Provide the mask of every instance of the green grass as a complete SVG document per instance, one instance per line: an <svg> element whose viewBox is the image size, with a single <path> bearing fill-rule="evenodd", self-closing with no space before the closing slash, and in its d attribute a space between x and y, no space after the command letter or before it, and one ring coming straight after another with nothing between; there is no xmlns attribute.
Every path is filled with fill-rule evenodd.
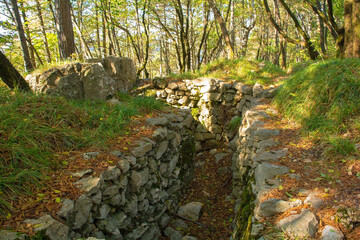
<svg viewBox="0 0 360 240"><path fill-rule="evenodd" d="M228 60L224 59L221 59L202 66L200 70L193 72L187 72L183 74L171 75L171 77L178 80L183 79L195 79L201 77L209 77L218 78L224 80L237 81L242 82L248 84L254 84L257 82L264 85L268 85L273 84L274 77L281 76L285 73L278 67L268 62L254 61L243 59Z"/></svg>
<svg viewBox="0 0 360 240"><path fill-rule="evenodd" d="M8 208L12 196L28 192L30 186L37 183L45 177L43 173L53 168L57 168L59 163L52 156L56 152L69 151L93 146L104 147L107 139L120 135L133 116L162 109L164 104L152 98L123 96L121 104L112 105L102 101L68 101L63 98L13 92L4 87L0 87L0 210Z"/></svg>
<svg viewBox="0 0 360 240"><path fill-rule="evenodd" d="M350 140L343 136L349 129L360 130L359 124L353 124L354 119L359 119L360 111L360 59L337 59L335 60L323 61L314 63L290 77L286 81L279 91L275 99L275 103L281 108L286 116L295 120L302 125L305 132L316 139L322 140L327 143L332 152L336 152L343 155L347 155L355 150ZM357 126L357 129L353 128Z"/></svg>

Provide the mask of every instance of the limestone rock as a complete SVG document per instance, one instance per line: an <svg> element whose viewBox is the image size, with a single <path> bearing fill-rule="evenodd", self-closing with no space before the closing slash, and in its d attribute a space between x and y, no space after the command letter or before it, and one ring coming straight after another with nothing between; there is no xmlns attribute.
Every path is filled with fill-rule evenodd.
<svg viewBox="0 0 360 240"><path fill-rule="evenodd" d="M279 199L270 199L266 201L260 203L258 208L256 212L260 215L265 217L269 217L274 215L280 213L284 212L293 207L295 207L301 205L301 200L290 202L292 201L286 201Z"/></svg>
<svg viewBox="0 0 360 240"><path fill-rule="evenodd" d="M292 215L278 222L277 226L288 234L293 237L299 237L301 238L310 237L314 238L317 231L318 220L317 220L315 215L310 211L310 210L306 209L301 212L301 213L296 215Z"/></svg>
<svg viewBox="0 0 360 240"><path fill-rule="evenodd" d="M266 184L265 180L271 179L277 175L281 175L285 174L289 172L289 168L287 167L270 164L265 162L265 163L260 164L256 167L255 172L255 177L256 185L259 191L262 189L266 188Z"/></svg>
<svg viewBox="0 0 360 240"><path fill-rule="evenodd" d="M342 232L335 228L329 225L328 225L323 229L320 240L340 240L344 239L344 236Z"/></svg>
<svg viewBox="0 0 360 240"><path fill-rule="evenodd" d="M170 227L167 227L164 232L165 235L171 239L169 240L180 240L182 239L182 235L181 232L174 229Z"/></svg>
<svg viewBox="0 0 360 240"><path fill-rule="evenodd" d="M306 199L304 201L305 204L309 204L310 205L316 209L319 209L321 206L323 202L323 200L317 196L317 193L310 193Z"/></svg>
<svg viewBox="0 0 360 240"><path fill-rule="evenodd" d="M130 58L123 57L119 57L109 56L105 58L104 58L102 62L102 64L104 68L107 73L115 82L117 91L127 91L131 89L134 85L136 80L136 68L133 62Z"/></svg>
<svg viewBox="0 0 360 240"><path fill-rule="evenodd" d="M195 221L196 221L199 219L201 211L203 204L199 202L190 202L192 203L188 203L183 206L180 207L178 213L181 216L189 218Z"/></svg>
<svg viewBox="0 0 360 240"><path fill-rule="evenodd" d="M89 177L81 179L75 183L77 185L81 188L79 189L83 191L87 194L90 195L94 194L99 191L101 183L101 182L100 178L89 176Z"/></svg>
<svg viewBox="0 0 360 240"><path fill-rule="evenodd" d="M168 122L167 118L148 118L146 121L147 124L154 126L165 126L169 123Z"/></svg>
<svg viewBox="0 0 360 240"><path fill-rule="evenodd" d="M74 229L78 229L82 227L87 221L93 204L91 199L84 195L81 195L77 201L76 200L74 208L75 216L73 228Z"/></svg>
<svg viewBox="0 0 360 240"><path fill-rule="evenodd" d="M84 153L83 156L84 159L87 160L96 158L100 153L98 152L86 152L88 153Z"/></svg>
<svg viewBox="0 0 360 240"><path fill-rule="evenodd" d="M11 231L4 230L0 230L0 240L24 240L25 238L25 234L23 234Z"/></svg>
<svg viewBox="0 0 360 240"><path fill-rule="evenodd" d="M135 157L139 158L143 156L148 152L152 150L153 146L153 144L148 142L140 142L140 146L139 146L132 151L132 153Z"/></svg>
<svg viewBox="0 0 360 240"><path fill-rule="evenodd" d="M288 149L284 149L284 150L273 151L267 152L263 152L255 156L253 159L256 162L268 162L277 161L281 158L286 156L287 150Z"/></svg>
<svg viewBox="0 0 360 240"><path fill-rule="evenodd" d="M49 215L44 215L37 219L31 219L25 220L25 223L30 224L34 226L34 231L37 232L45 230L45 235L51 240L60 240L67 239L68 237L69 231L69 227L59 222L54 219Z"/></svg>
<svg viewBox="0 0 360 240"><path fill-rule="evenodd" d="M63 200L61 209L58 211L57 215L66 219L69 217L74 208L74 201L69 199L64 199L66 200Z"/></svg>
<svg viewBox="0 0 360 240"><path fill-rule="evenodd" d="M82 76L81 80L83 84L85 99L93 100L98 99L104 100L112 97L116 92L116 82L111 78L109 76L105 71L103 67L98 64L92 64L86 68L83 72L83 76Z"/></svg>
<svg viewBox="0 0 360 240"><path fill-rule="evenodd" d="M120 169L116 168L118 167L113 166L109 166L106 171L103 172L102 175L105 181L106 180L114 180L118 178L119 178L120 174L121 174Z"/></svg>

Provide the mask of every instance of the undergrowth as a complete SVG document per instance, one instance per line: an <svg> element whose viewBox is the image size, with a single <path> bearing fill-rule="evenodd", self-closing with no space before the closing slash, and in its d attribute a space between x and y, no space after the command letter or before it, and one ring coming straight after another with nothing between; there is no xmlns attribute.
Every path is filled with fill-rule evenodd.
<svg viewBox="0 0 360 240"><path fill-rule="evenodd" d="M284 72L278 67L269 62L263 61L245 60L247 59L240 59L230 60L224 59L220 59L208 64L204 65L198 70L194 72L187 72L183 74L174 74L170 76L176 80L187 79L195 79L201 77L209 77L218 78L222 80L239 81L248 84L254 84L257 82L263 85L268 85L273 84L273 80L275 77L284 75Z"/></svg>
<svg viewBox="0 0 360 240"><path fill-rule="evenodd" d="M307 135L323 142L327 144L327 153L337 153L343 155L347 155L355 152L354 143L359 140L358 134L360 130L360 124L354 124L359 121L360 109L360 59L337 59L335 60L323 61L311 64L303 70L296 73L286 80L285 84L282 86L275 99L275 103L281 108L286 116L295 120L302 125L303 129ZM353 136L351 141L348 136Z"/></svg>
<svg viewBox="0 0 360 240"><path fill-rule="evenodd" d="M118 136L129 122L132 116L138 115L161 109L164 105L152 98L124 96L120 104L112 104L101 101L68 101L63 98L17 92L12 92L6 88L0 86L0 211L10 207L12 197L24 193L29 193L30 187L42 180L49 170L57 168L59 164L53 156L55 152L74 150L92 146L105 146L107 139Z"/></svg>

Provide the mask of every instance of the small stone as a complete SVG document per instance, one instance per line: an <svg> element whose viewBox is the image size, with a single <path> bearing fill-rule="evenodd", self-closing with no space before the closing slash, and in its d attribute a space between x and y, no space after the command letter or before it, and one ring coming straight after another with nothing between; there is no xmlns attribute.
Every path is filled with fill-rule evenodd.
<svg viewBox="0 0 360 240"><path fill-rule="evenodd" d="M113 151L111 151L110 154L116 157L121 157L123 155L121 151L115 150Z"/></svg>
<svg viewBox="0 0 360 240"><path fill-rule="evenodd" d="M183 220L177 219L173 221L171 225L171 226L177 230L187 230L189 227Z"/></svg>
<svg viewBox="0 0 360 240"><path fill-rule="evenodd" d="M167 227L164 232L165 235L171 239L169 240L180 240L182 239L182 235L181 232L174 229L170 227Z"/></svg>
<svg viewBox="0 0 360 240"><path fill-rule="evenodd" d="M66 219L68 218L70 214L73 210L74 206L74 201L73 201L69 199L64 199L66 200L63 200L61 209L58 211L57 215Z"/></svg>
<svg viewBox="0 0 360 240"><path fill-rule="evenodd" d="M288 174L288 177L292 179L298 180L298 182L301 178L302 177L298 174L297 174L291 173L293 174Z"/></svg>
<svg viewBox="0 0 360 240"><path fill-rule="evenodd" d="M146 121L147 124L154 126L166 126L168 124L168 120L165 118L148 118Z"/></svg>
<svg viewBox="0 0 360 240"><path fill-rule="evenodd" d="M139 146L132 151L132 153L135 157L139 158L144 156L147 152L151 151L153 147L153 144L148 142L142 142L141 141L140 146Z"/></svg>
<svg viewBox="0 0 360 240"><path fill-rule="evenodd" d="M197 238L196 237L185 235L187 236L182 237L182 239L180 240L197 240Z"/></svg>
<svg viewBox="0 0 360 240"><path fill-rule="evenodd" d="M84 153L83 156L84 159L87 160L93 159L97 157L100 153L98 152L87 152L89 153Z"/></svg>
<svg viewBox="0 0 360 240"><path fill-rule="evenodd" d="M91 199L84 195L81 195L75 203L74 207L75 217L73 228L74 229L78 229L80 228L87 222L93 203Z"/></svg>
<svg viewBox="0 0 360 240"><path fill-rule="evenodd" d="M124 174L128 172L130 168L130 166L129 162L125 160L122 160L118 162L118 165L121 170Z"/></svg>
<svg viewBox="0 0 360 240"><path fill-rule="evenodd" d="M311 163L313 161L310 159L304 159L304 162L307 163Z"/></svg>
<svg viewBox="0 0 360 240"><path fill-rule="evenodd" d="M119 178L119 177L121 173L120 169L116 168L118 167L113 166L109 166L106 171L103 172L102 175L105 181L106 180L114 180L118 178Z"/></svg>
<svg viewBox="0 0 360 240"><path fill-rule="evenodd" d="M87 195L91 195L94 194L99 191L101 182L100 179L100 178L89 176L90 177L84 178L80 180L75 183L77 185L79 185L80 189L80 190L84 191Z"/></svg>
<svg viewBox="0 0 360 240"><path fill-rule="evenodd" d="M279 199L275 199L273 198L266 201L260 203L257 213L262 216L269 217L274 215L280 213L284 212L293 207L295 207L301 205L301 200L295 201L294 202L286 201Z"/></svg>
<svg viewBox="0 0 360 240"><path fill-rule="evenodd" d="M260 236L264 230L264 225L260 223L261 224L252 224L251 235L254 236Z"/></svg>
<svg viewBox="0 0 360 240"><path fill-rule="evenodd" d="M306 199L305 198L304 203L310 205L316 209L319 209L321 206L323 202L323 200L321 198L317 197L317 193L310 193Z"/></svg>
<svg viewBox="0 0 360 240"><path fill-rule="evenodd" d="M195 221L198 221L203 204L199 202L192 202L180 207L178 213L181 216L189 218Z"/></svg>
<svg viewBox="0 0 360 240"><path fill-rule="evenodd" d="M92 169L87 169L76 173L70 174L74 177L83 178L83 177L92 173Z"/></svg>
<svg viewBox="0 0 360 240"><path fill-rule="evenodd" d="M276 225L284 231L291 236L296 237L304 238L305 237L310 237L314 238L317 231L318 220L317 220L315 215L310 211L310 210L306 209L301 212L301 213L296 215L292 215L282 220Z"/></svg>
<svg viewBox="0 0 360 240"><path fill-rule="evenodd" d="M320 240L340 240L344 239L344 236L342 232L335 228L329 225L328 225L323 229Z"/></svg>
<svg viewBox="0 0 360 240"><path fill-rule="evenodd" d="M68 237L69 231L69 227L59 222L54 219L49 215L44 215L37 219L29 219L24 221L25 223L33 225L35 233L36 232L42 231L44 230L45 231L45 235L51 240L58 240L67 239Z"/></svg>

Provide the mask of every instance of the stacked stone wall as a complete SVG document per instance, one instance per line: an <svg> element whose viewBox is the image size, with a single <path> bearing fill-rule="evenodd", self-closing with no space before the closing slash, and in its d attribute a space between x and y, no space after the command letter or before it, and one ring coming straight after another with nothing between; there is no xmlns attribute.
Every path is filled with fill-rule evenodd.
<svg viewBox="0 0 360 240"><path fill-rule="evenodd" d="M171 218L171 212L176 212L179 196L183 188L192 178L193 170L194 140L189 130L193 122L192 116L188 110L179 110L174 113L166 113L157 118L147 119L147 123L157 127L153 134L151 139L147 138L140 141L138 146L133 150L131 155L123 155L118 151L112 152L120 158L116 165L110 167L99 175L93 175L91 170L86 170L73 175L79 178L77 184L83 194L75 201L67 199L63 201L63 205L58 214L57 218L63 221L59 221L48 215L44 215L38 219L30 219L25 221L33 226L35 231L40 231L51 239L82 239L88 237L94 237L100 239L159 239L162 230L169 222ZM85 153L84 158L96 157L98 153Z"/></svg>

